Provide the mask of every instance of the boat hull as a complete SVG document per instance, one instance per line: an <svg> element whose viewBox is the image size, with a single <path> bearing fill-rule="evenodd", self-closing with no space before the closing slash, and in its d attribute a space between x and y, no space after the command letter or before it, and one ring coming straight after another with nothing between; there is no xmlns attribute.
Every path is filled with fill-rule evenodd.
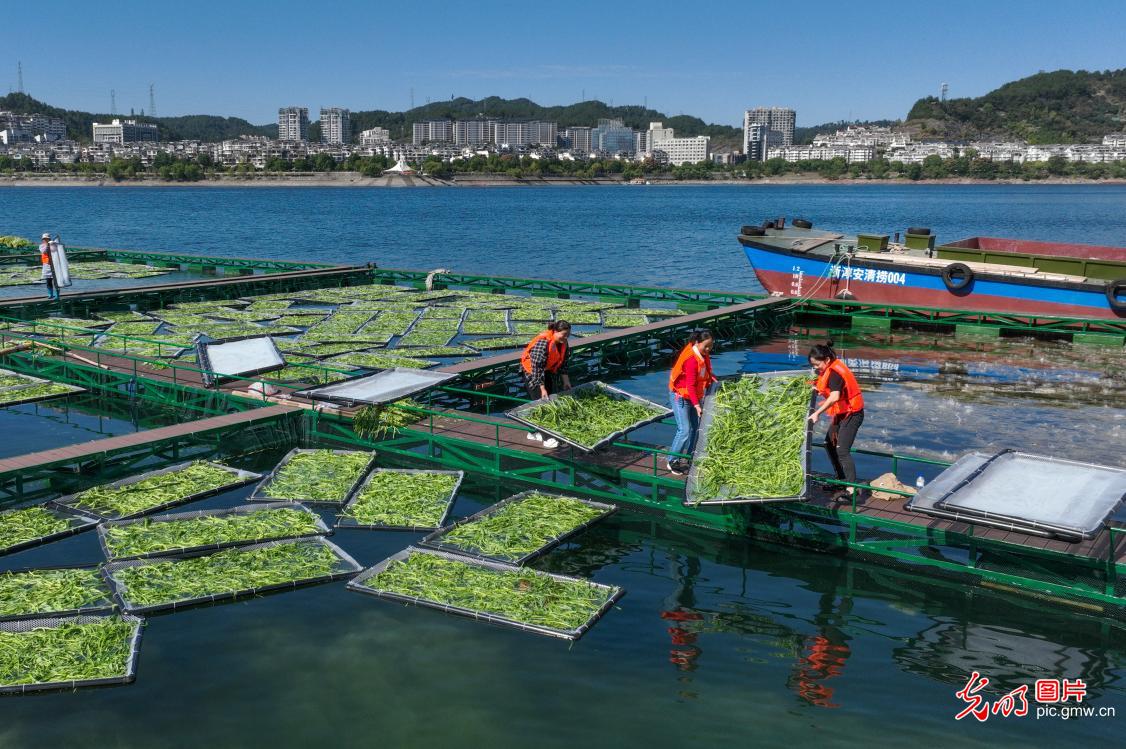
<svg viewBox="0 0 1126 749"><path fill-rule="evenodd" d="M743 242L743 248L761 284L770 294L817 299L839 299L846 288L856 302L1006 313L1033 316L1080 317L1102 319L1126 319L1126 315L1111 308L1102 286L1058 286L1045 283L1025 284L976 277L965 289L955 292L947 288L939 270L898 267L892 270L855 261L850 267L834 264L828 257L810 254L792 254Z"/></svg>

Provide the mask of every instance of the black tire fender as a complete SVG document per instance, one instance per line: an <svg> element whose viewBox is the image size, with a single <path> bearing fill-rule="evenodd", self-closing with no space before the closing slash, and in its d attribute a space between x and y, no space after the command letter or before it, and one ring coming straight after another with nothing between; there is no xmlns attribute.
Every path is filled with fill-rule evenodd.
<svg viewBox="0 0 1126 749"><path fill-rule="evenodd" d="M916 235L930 235L932 229L924 227L908 227L905 233Z"/></svg>
<svg viewBox="0 0 1126 749"><path fill-rule="evenodd" d="M1112 310L1116 312L1126 312L1126 302L1121 297L1126 296L1126 278L1106 282L1105 294Z"/></svg>
<svg viewBox="0 0 1126 749"><path fill-rule="evenodd" d="M795 228L810 229L813 227L813 223L805 219L798 218L798 219L793 220L792 224Z"/></svg>
<svg viewBox="0 0 1126 749"><path fill-rule="evenodd" d="M974 272L970 267L963 263L955 262L944 267L942 271L942 278L947 289L953 293L958 293L968 288L974 282Z"/></svg>
<svg viewBox="0 0 1126 749"><path fill-rule="evenodd" d="M765 236L765 230L759 227L745 226L742 230L742 234L746 236Z"/></svg>

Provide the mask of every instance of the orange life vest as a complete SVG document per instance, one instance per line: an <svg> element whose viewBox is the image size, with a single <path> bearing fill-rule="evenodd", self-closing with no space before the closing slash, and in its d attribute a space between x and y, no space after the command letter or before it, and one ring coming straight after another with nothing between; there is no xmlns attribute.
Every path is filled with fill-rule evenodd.
<svg viewBox="0 0 1126 749"><path fill-rule="evenodd" d="M526 373L531 374L532 370L532 365L530 357L531 349L541 340L547 340L547 358L545 370L551 373L556 373L561 369L566 355L568 345L566 341L556 343L554 339L555 331L548 330L534 337L526 347L521 357L521 365Z"/></svg>
<svg viewBox="0 0 1126 749"><path fill-rule="evenodd" d="M701 401L709 385L715 382L710 361L710 357L706 354L696 352L692 344L688 344L680 353L670 373L669 382L669 389L684 398L691 400L691 396L686 384L685 367L690 357L696 356L700 366L696 383L697 395L697 401Z"/></svg>
<svg viewBox="0 0 1126 749"><path fill-rule="evenodd" d="M831 374L835 372L843 379L845 386L840 398L837 402L831 405L827 411L831 417L842 416L857 412L864 408L863 396L857 381L850 369L839 359L834 359L818 377L815 384L815 388L822 397L828 397L831 392L828 385Z"/></svg>

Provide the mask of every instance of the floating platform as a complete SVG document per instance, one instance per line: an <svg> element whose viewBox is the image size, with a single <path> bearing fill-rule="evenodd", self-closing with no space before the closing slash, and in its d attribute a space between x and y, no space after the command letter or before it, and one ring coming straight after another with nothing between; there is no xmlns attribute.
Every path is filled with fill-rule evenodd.
<svg viewBox="0 0 1126 749"><path fill-rule="evenodd" d="M683 478L664 470L664 449L622 439L592 454L566 445L551 451L525 437L532 429L497 415L524 401L517 353L480 357L440 369L459 378L414 396L419 405L389 404L418 420L375 439L358 435L351 419L358 409L342 404L330 408L298 396L298 386L271 396L246 391L247 381L234 380L211 388L199 367L101 351L69 338L44 348L22 334L0 329L0 367L101 392L129 394L141 406L173 406L200 418L181 424L0 460L0 502L49 498L130 473L143 461L146 470L180 462L316 445L377 451L412 467L465 471L501 481L585 496L652 513L695 528L877 558L917 572L947 576L1092 608L1117 616L1126 615L1126 552L1121 543L1124 530L1111 521L1089 540L1071 542L923 515L905 509L903 500L838 501L816 488L806 501L754 506L685 507ZM102 310L155 309L177 303L328 287L384 285L597 300L632 307L653 303L671 304L687 314L576 339L571 356L574 380L613 379L642 369L665 368L690 330L707 325L724 346L760 345L798 321L829 320L840 326L945 330L962 336L969 327L995 335L1028 335L1079 340L1085 334L1126 341L1126 322L1072 318L1046 318L821 300L802 302L715 291L647 287L371 268L370 267L277 268L269 273L67 296L58 304L39 299L0 301L0 316L26 321L59 312L76 318ZM858 458L912 474L921 464L932 470L943 463L859 450ZM176 261L197 260L199 265L238 264L236 259L175 255Z"/></svg>

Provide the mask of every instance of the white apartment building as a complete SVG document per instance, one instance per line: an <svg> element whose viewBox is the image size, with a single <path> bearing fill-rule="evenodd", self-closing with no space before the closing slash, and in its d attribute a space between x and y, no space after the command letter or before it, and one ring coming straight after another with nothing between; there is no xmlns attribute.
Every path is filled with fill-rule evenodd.
<svg viewBox="0 0 1126 749"><path fill-rule="evenodd" d="M953 144L942 142L912 143L904 145L890 147L885 154L885 158L891 162L897 161L905 164L922 163L928 156L937 156L944 159L958 157L958 149Z"/></svg>
<svg viewBox="0 0 1126 749"><path fill-rule="evenodd" d="M783 147L783 133L770 129L768 125L761 123L746 123L744 130L744 151L747 155L748 160L757 161L765 161L769 150L773 147Z"/></svg>
<svg viewBox="0 0 1126 749"><path fill-rule="evenodd" d="M575 154L585 155L590 153L592 149L592 127L573 127L563 130L563 137L569 144L570 151Z"/></svg>
<svg viewBox="0 0 1126 749"><path fill-rule="evenodd" d="M309 123L307 107L283 107L278 110L278 139L286 141L306 141L308 137L308 129Z"/></svg>
<svg viewBox="0 0 1126 749"><path fill-rule="evenodd" d="M507 146L511 148L540 144L555 146L557 139L557 124L553 122L534 121L499 121L495 123L494 143L499 146Z"/></svg>
<svg viewBox="0 0 1126 749"><path fill-rule="evenodd" d="M412 134L412 145L420 145L427 143L453 142L453 123L449 120L429 120L427 121L413 123Z"/></svg>
<svg viewBox="0 0 1126 749"><path fill-rule="evenodd" d="M375 127L368 130L362 131L360 135L360 141L361 145L369 146L389 143L391 139L389 130L381 127Z"/></svg>
<svg viewBox="0 0 1126 749"><path fill-rule="evenodd" d="M780 135L778 145L788 146L793 144L794 133L796 122L796 111L790 108L776 107L761 107L746 110L744 118L744 153L748 153L749 159L755 152L761 159L764 152L763 146L758 146L756 150L752 152L751 125L764 125L768 131L773 131ZM765 141L770 139L760 135L759 142Z"/></svg>
<svg viewBox="0 0 1126 749"><path fill-rule="evenodd" d="M332 107L326 108L322 107L320 111L321 139L323 143L338 144L350 143L352 139L350 116L350 111L344 108Z"/></svg>
<svg viewBox="0 0 1126 749"><path fill-rule="evenodd" d="M92 127L93 143L116 143L120 144L138 142L159 141L159 131L157 125L149 123L140 123L135 120L123 120L115 119L110 123L93 123Z"/></svg>
<svg viewBox="0 0 1126 749"><path fill-rule="evenodd" d="M1118 133L1114 133L1104 136L1102 143L1103 147L1122 149L1126 149L1126 132L1122 132Z"/></svg>
<svg viewBox="0 0 1126 749"><path fill-rule="evenodd" d="M706 136L698 136L690 138L676 138L674 129L664 127L662 122L650 122L648 130L637 136L638 146L645 145L644 149L639 148L638 153L649 153L660 163L667 163L675 166L687 163L695 163L709 159L710 138Z"/></svg>
<svg viewBox="0 0 1126 749"><path fill-rule="evenodd" d="M842 158L848 163L863 163L874 159L876 154L875 145L853 145L841 144L835 145L774 146L767 149L767 159L780 158L788 162L830 160L837 158Z"/></svg>
<svg viewBox="0 0 1126 749"><path fill-rule="evenodd" d="M495 121L475 119L476 120L463 120L455 121L453 127L453 140L456 145L467 146L480 146L492 142L492 129L495 125Z"/></svg>

